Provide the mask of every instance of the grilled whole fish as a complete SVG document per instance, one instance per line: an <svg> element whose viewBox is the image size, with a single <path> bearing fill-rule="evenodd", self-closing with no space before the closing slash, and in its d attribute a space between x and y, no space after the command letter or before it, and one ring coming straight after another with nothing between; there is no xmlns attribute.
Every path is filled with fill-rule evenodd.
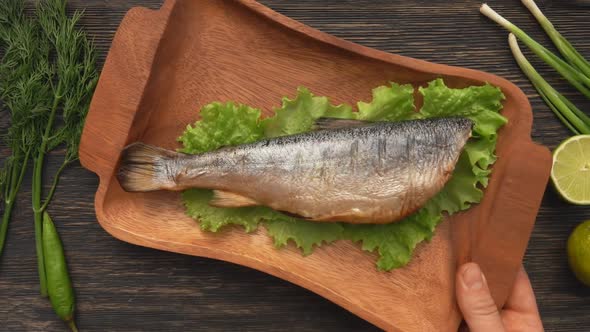
<svg viewBox="0 0 590 332"><path fill-rule="evenodd" d="M209 204L219 207L235 207L263 205L285 213L320 222L332 222L339 221L362 224L373 223L390 223L401 219L416 211L441 190L450 177L462 150L471 135L473 121L463 118L439 118L434 119L381 123L368 123L352 120L323 119L318 130L295 135L262 140L254 143L228 147L197 155L187 155L139 143L131 144L124 150L118 176L120 184L126 191L181 190L189 188L205 188L214 190L214 197Z"/></svg>

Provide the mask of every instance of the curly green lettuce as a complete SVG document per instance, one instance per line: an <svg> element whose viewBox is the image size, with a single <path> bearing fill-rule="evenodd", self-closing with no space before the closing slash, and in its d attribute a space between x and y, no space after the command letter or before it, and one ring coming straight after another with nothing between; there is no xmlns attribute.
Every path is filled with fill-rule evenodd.
<svg viewBox="0 0 590 332"><path fill-rule="evenodd" d="M357 103L358 112L353 112L350 105L332 105L327 97L315 96L306 88L299 88L294 99L284 98L281 107L276 109L273 117L261 119L259 110L249 106L232 103L211 103L201 109L201 120L188 127L179 139L183 146L180 151L193 154L209 151L224 146L248 143L264 138L295 134L311 130L314 123L319 117L332 117L373 121L395 121L424 118L456 116L467 116L475 122L472 139L468 142L451 178L444 188L419 211L399 222L385 225L357 225L342 223L316 223L290 217L266 207L222 208L207 205L213 194L209 190L193 189L182 192L187 214L199 222L202 229L215 232L228 225L241 225L248 233L262 225L273 238L276 246L281 247L291 241L306 255L311 253L315 247L338 240L348 240L360 242L363 250L378 253L377 268L387 271L404 266L410 261L413 251L419 243L432 238L436 227L445 214L452 214L466 209L481 200L491 172L490 166L496 161L495 150L498 130L508 121L500 114L504 97L500 89L489 84L458 89L448 88L440 78L419 89L423 99L423 106L417 112L414 105L414 88L410 85L401 85L394 83L374 89L371 101Z"/></svg>

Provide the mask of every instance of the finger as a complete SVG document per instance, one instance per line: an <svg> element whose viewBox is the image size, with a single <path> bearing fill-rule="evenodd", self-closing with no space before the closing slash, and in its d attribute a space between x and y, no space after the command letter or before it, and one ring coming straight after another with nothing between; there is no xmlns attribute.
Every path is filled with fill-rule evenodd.
<svg viewBox="0 0 590 332"><path fill-rule="evenodd" d="M535 296L528 276L522 265L521 265L514 282L513 288L505 304L504 309L513 310L517 312L531 314L538 314L538 309Z"/></svg>
<svg viewBox="0 0 590 332"><path fill-rule="evenodd" d="M478 265L474 263L467 263L459 268L456 278L456 292L458 304L471 332L489 332L504 331L504 327L495 303L491 295L485 278Z"/></svg>

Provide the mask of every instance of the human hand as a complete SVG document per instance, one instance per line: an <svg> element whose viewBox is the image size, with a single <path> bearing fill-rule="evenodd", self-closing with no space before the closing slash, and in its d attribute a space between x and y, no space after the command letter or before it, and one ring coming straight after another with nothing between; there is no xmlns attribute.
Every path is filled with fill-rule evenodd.
<svg viewBox="0 0 590 332"><path fill-rule="evenodd" d="M491 332L514 331L532 332L544 331L538 310L534 293L527 274L522 266L517 274L513 288L502 310L499 312L490 293L486 279L478 265L474 263L466 263L459 268L456 277L456 293L459 306L464 318L471 332Z"/></svg>

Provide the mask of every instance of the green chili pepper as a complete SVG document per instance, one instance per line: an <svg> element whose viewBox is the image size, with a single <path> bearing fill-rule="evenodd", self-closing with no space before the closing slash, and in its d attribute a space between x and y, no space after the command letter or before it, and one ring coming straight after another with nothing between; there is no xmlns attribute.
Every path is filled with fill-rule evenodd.
<svg viewBox="0 0 590 332"><path fill-rule="evenodd" d="M64 253L61 241L52 220L47 212L43 213L43 224L42 237L47 284L48 293L50 301L54 310L59 317L68 324L72 331L78 331L74 319L75 301L74 296L74 292L68 271Z"/></svg>

